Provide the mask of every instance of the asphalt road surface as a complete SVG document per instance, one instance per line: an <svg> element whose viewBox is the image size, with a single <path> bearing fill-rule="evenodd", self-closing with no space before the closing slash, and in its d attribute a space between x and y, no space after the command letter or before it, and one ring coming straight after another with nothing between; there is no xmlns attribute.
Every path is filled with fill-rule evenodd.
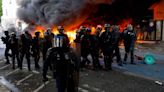
<svg viewBox="0 0 164 92"><path fill-rule="evenodd" d="M154 81L142 78L129 75L122 73L124 72L117 69L112 70L114 71L102 71L104 70L99 71L95 71L87 69L86 71L80 72L80 79L79 92L164 92L164 86L162 85L156 84ZM34 63L32 63L32 71L29 72L27 68L26 61L24 61L24 66L23 70L21 70L17 69L13 70L11 65L5 65L4 62L6 62L2 59L0 62L0 80L1 84L5 85L7 88L13 92L56 92L55 81L56 80L52 79L52 74L50 71L48 74L49 81L45 83L42 82L42 69L38 70L35 70L34 67ZM40 61L40 65L42 66L42 61ZM31 62L33 62L33 59L31 59Z"/></svg>

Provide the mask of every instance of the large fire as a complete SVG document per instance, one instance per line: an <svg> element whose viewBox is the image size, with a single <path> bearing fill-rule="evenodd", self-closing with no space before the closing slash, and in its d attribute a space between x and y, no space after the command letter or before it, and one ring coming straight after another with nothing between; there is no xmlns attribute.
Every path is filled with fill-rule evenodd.
<svg viewBox="0 0 164 92"><path fill-rule="evenodd" d="M76 30L79 28L74 28L76 29L69 30L65 30L65 32L68 36L70 40L71 43L73 43L75 38L76 38ZM118 24L120 28L120 32L124 32L123 31L127 26L127 25L132 23L132 19L125 19L121 21L120 24ZM37 27L36 25L34 29L35 31L33 32L40 32L40 37L42 37L43 39L44 35L44 34L47 29L48 28L46 28L42 26L37 25ZM92 31L91 34L95 34L96 30L96 27L92 26L88 26L86 27L90 27ZM55 27L52 28L52 33L56 34L54 35L58 34L57 28ZM139 33L137 39L138 39L138 41L141 36ZM34 36L34 33L31 34Z"/></svg>
<svg viewBox="0 0 164 92"><path fill-rule="evenodd" d="M40 32L40 37L43 38L44 36L44 34L47 29L48 28L46 28L42 26L36 25L38 26L35 26L33 33L31 33L33 37L35 32ZM76 37L76 30L70 30L65 32L68 36L71 43L73 42ZM52 33L56 34L54 35L58 34L58 32L56 28L54 28L56 27L52 28Z"/></svg>

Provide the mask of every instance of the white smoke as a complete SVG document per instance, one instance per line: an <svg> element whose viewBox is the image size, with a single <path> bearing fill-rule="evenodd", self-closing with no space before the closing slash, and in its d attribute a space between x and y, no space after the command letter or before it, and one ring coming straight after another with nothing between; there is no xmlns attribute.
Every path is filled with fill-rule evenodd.
<svg viewBox="0 0 164 92"><path fill-rule="evenodd" d="M71 28L75 27L79 25L94 11L96 7L94 7L98 4L106 3L110 4L114 1L112 0L19 0L18 3L21 7L18 9L18 13L17 14L19 18L20 19L29 24L32 24L45 26L50 27L60 25L62 25L66 28Z"/></svg>

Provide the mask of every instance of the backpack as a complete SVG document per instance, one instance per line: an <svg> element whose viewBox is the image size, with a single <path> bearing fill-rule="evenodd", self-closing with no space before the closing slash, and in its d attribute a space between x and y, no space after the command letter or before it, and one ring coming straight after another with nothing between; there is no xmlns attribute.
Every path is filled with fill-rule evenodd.
<svg viewBox="0 0 164 92"><path fill-rule="evenodd" d="M53 72L57 74L58 75L70 75L74 72L75 68L75 64L72 60L69 54L69 52L62 52L61 50L57 51L54 49L51 54L51 61L50 59L51 63L51 64Z"/></svg>

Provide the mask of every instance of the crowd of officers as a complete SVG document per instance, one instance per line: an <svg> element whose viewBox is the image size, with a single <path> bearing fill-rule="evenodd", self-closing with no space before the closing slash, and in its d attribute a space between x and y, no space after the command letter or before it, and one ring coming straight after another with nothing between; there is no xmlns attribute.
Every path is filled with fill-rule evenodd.
<svg viewBox="0 0 164 92"><path fill-rule="evenodd" d="M74 41L77 44L79 44L81 50L79 56L83 58L79 60L76 56L75 52L78 52L71 49L70 44L68 37L64 32L64 28L62 26L58 26L58 28L59 34L55 35L51 32L51 29L49 29L44 33L44 37L41 43L40 38L40 32L35 32L35 37L32 37L30 33L26 31L18 38L14 32L10 33L7 31L4 32L6 36L1 38L4 43L6 46L5 54L6 60L6 64L10 64L9 59L9 57L12 57L12 68L15 69L15 59L17 59L17 67L21 69L22 69L23 61L24 57L26 57L27 62L28 70L31 71L31 64L30 57L33 56L35 64L35 69L40 69L39 61L40 57L40 53L42 52L44 64L43 65L43 81L47 81L48 79L46 75L47 75L47 73L48 69L52 70L55 80L56 78L57 89L58 87L58 92L71 92L77 92L78 88L78 82L79 70L85 68L91 63L92 63L93 68L97 70L97 69L112 70L112 67L113 57L117 56L117 62L120 67L123 63L126 64L128 55L130 52L131 58L131 64L135 64L134 59L134 47L136 39L136 34L133 29L133 27L130 23L121 34L119 26L115 25L105 24L103 28L100 24L97 26L95 34L91 34L92 29L81 26L77 31L76 38ZM122 39L125 47L125 56L123 62L121 59L120 51L119 49L120 41L122 41ZM104 67L100 63L99 58L103 53L104 63ZM88 55L91 55L92 59L92 62L89 58L88 60ZM9 50L11 50L11 54L10 55ZM103 30L104 27L104 32Z"/></svg>
<svg viewBox="0 0 164 92"><path fill-rule="evenodd" d="M36 69L40 69L40 66L38 62L39 62L40 58L40 54L42 51L43 55L43 59L45 62L46 54L47 50L51 47L52 47L52 39L54 35L54 34L50 32L52 30L48 29L45 33L44 36L45 36L43 40L41 42L40 36L40 32L35 32L35 36L33 38L32 35L27 31L26 31L22 34L19 36L16 35L16 32L14 32L4 31L5 36L1 38L4 44L6 45L5 52L6 63L4 64L10 64L10 60L9 59L11 56L12 60L12 68L15 69L15 59L17 59L17 67L21 69L22 69L23 61L25 56L27 62L28 70L31 71L31 61L30 57L33 57L35 63L35 67ZM41 48L42 47L44 48Z"/></svg>
<svg viewBox="0 0 164 92"><path fill-rule="evenodd" d="M104 30L103 32L103 27L100 25L97 26L95 34L91 34L91 30L92 31L90 28L86 28L82 26L81 26L79 30L77 30L77 33L75 41L76 43L80 43L81 47L81 55L82 59L81 64L80 63L81 68L86 68L88 64L89 65L91 61L88 59L88 55L91 55L92 59L93 70L94 69L99 69L112 70L112 68L111 66L113 61L113 57L115 57L116 55L118 65L121 66L124 64L127 64L127 59L129 52L131 56L131 64L135 64L134 59L134 47L136 39L136 34L134 30L133 31L133 26L130 24L125 28L123 32L120 32L120 30L119 26L115 25L105 24L104 26ZM119 46L122 41L124 44L125 49L125 53L124 60L121 60L121 58ZM99 58L101 55L102 54L103 54L104 62L105 67L103 68L100 63Z"/></svg>

